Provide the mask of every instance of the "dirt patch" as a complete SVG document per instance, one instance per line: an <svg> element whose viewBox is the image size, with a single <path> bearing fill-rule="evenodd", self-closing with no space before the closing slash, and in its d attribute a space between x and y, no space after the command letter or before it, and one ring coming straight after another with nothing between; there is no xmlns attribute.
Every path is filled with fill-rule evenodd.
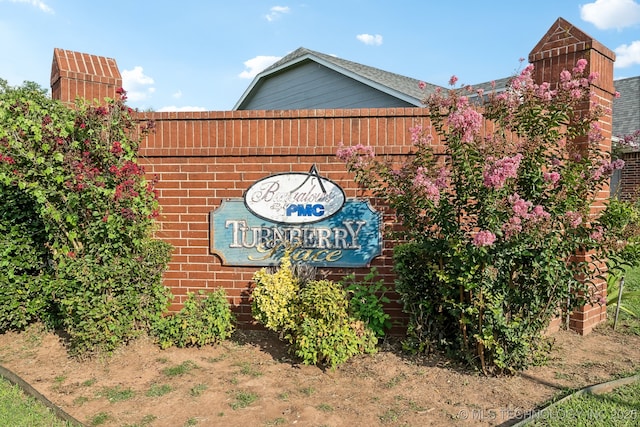
<svg viewBox="0 0 640 427"><path fill-rule="evenodd" d="M25 332L0 334L0 363L21 377L49 399L75 418L89 425L101 422L109 426L264 426L287 425L318 426L360 426L393 425L412 426L509 425L522 415L565 390L606 381L619 374L640 369L640 337L620 334L602 327L585 337L563 331L554 334L555 346L547 365L533 368L517 376L490 378L457 368L442 357L410 358L387 344L377 355L358 357L332 371L298 364L287 353L286 346L271 333L242 331L221 345L199 349L175 349L161 350L149 340L140 340L120 350L110 357L80 361L69 358L59 336L33 328Z"/></svg>

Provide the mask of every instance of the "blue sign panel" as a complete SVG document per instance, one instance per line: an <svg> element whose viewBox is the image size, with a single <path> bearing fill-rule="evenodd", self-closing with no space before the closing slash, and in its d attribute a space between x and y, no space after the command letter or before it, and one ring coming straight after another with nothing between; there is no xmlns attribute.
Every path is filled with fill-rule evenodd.
<svg viewBox="0 0 640 427"><path fill-rule="evenodd" d="M320 267L343 267L351 268L368 266L373 258L381 254L382 248L381 223L381 215L373 209L367 201L347 200L341 210L329 218L318 222L294 224L279 222L273 222L257 216L248 210L243 199L224 200L220 207L210 213L210 251L220 257L224 265L241 266L268 266L277 265L286 247L293 248L291 255L292 261Z"/></svg>

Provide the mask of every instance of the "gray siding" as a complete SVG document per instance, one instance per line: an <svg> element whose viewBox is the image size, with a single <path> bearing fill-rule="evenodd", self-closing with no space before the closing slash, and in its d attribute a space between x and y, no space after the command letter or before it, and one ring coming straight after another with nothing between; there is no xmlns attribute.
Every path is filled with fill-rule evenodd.
<svg viewBox="0 0 640 427"><path fill-rule="evenodd" d="M258 88L254 88L253 92L237 109L244 110L267 110L355 108L373 108L412 107L413 105L404 101L368 86L314 62L306 62L283 72L272 75L260 82Z"/></svg>

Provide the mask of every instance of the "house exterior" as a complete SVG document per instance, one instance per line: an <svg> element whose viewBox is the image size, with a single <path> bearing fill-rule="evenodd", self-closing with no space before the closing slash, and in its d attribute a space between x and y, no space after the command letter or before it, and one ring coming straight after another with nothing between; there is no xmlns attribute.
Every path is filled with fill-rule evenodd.
<svg viewBox="0 0 640 427"><path fill-rule="evenodd" d="M613 101L613 137L614 143L621 138L640 130L640 76L639 76L614 81L615 89L621 95ZM620 155L625 162L625 167L614 174L611 184L611 193L616 195L625 200L634 200L638 198L640 186L640 151L638 146L623 149Z"/></svg>

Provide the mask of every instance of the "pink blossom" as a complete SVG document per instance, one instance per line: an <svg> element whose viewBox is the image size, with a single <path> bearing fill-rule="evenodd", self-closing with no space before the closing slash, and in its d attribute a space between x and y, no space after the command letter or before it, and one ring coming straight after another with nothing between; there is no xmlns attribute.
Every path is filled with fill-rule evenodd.
<svg viewBox="0 0 640 427"><path fill-rule="evenodd" d="M413 181L413 185L424 193L425 197L436 205L439 201L440 197L440 193L437 185L431 180L427 174L427 170L422 167L418 167L416 175Z"/></svg>
<svg viewBox="0 0 640 427"><path fill-rule="evenodd" d="M336 155L338 158L346 163L351 164L356 168L361 168L365 166L373 159L375 155L373 147L360 144L350 147L344 147L342 143L340 143L340 147L337 151Z"/></svg>
<svg viewBox="0 0 640 427"><path fill-rule="evenodd" d="M602 241L604 237L604 231L602 226L596 226L590 234L590 238L598 242Z"/></svg>
<svg viewBox="0 0 640 427"><path fill-rule="evenodd" d="M519 153L512 157L506 157L494 161L491 157L487 159L488 163L485 167L483 174L483 183L488 188L498 189L503 187L508 178L515 178L517 175L517 171L523 156Z"/></svg>
<svg viewBox="0 0 640 427"><path fill-rule="evenodd" d="M425 90L426 85L427 84L423 81L420 81L418 84L419 89L423 90L424 88Z"/></svg>
<svg viewBox="0 0 640 427"><path fill-rule="evenodd" d="M569 225L573 228L577 228L582 222L582 215L578 212L571 211L567 211L564 216L569 221Z"/></svg>
<svg viewBox="0 0 640 427"><path fill-rule="evenodd" d="M438 171L438 175L435 181L435 184L438 189L445 189L448 185L449 171L447 168L443 167Z"/></svg>
<svg viewBox="0 0 640 427"><path fill-rule="evenodd" d="M454 75L452 75L449 80L449 84L450 86L454 86L458 80L458 77Z"/></svg>
<svg viewBox="0 0 640 427"><path fill-rule="evenodd" d="M535 92L536 96L537 96L544 101L550 101L556 96L557 92L558 91L552 90L551 91L551 86L549 82L544 82L538 86Z"/></svg>
<svg viewBox="0 0 640 427"><path fill-rule="evenodd" d="M579 74L583 73L585 69L587 64L587 60L583 58L581 58L576 62L576 66L574 67L573 71L575 74Z"/></svg>
<svg viewBox="0 0 640 427"><path fill-rule="evenodd" d="M620 98L621 95L620 94L618 91L616 91L614 96L616 97L614 98Z"/></svg>
<svg viewBox="0 0 640 427"><path fill-rule="evenodd" d="M490 231L486 230L482 230L475 234L473 241L473 244L478 247L489 246L495 242L496 238L495 234Z"/></svg>
<svg viewBox="0 0 640 427"><path fill-rule="evenodd" d="M560 81L563 83L568 83L572 78L572 76L570 72L566 70L563 70L560 74Z"/></svg>
<svg viewBox="0 0 640 427"><path fill-rule="evenodd" d="M559 181L560 179L560 175L559 173L554 171L555 172L547 172L543 173L543 178L545 181L550 183L555 186Z"/></svg>
<svg viewBox="0 0 640 427"><path fill-rule="evenodd" d="M410 136L412 143L416 145L432 143L431 142L433 138L431 134L426 132L421 124L417 124L409 129Z"/></svg>
<svg viewBox="0 0 640 427"><path fill-rule="evenodd" d="M512 204L512 208L515 214L523 218L526 218L532 205L532 203L524 200L524 199L519 198Z"/></svg>
<svg viewBox="0 0 640 427"><path fill-rule="evenodd" d="M529 219L535 222L546 219L550 219L550 214L546 211L542 205L536 205L532 210L530 214L529 215Z"/></svg>
<svg viewBox="0 0 640 427"><path fill-rule="evenodd" d="M463 109L457 109L450 114L449 119L449 123L454 131L460 134L462 142L472 142L476 134L478 133L482 126L483 120L483 115L466 105Z"/></svg>
<svg viewBox="0 0 640 427"><path fill-rule="evenodd" d="M509 219L509 221L503 224L502 229L506 239L510 239L513 236L522 231L521 218L517 216L514 216Z"/></svg>
<svg viewBox="0 0 640 427"><path fill-rule="evenodd" d="M608 176L612 174L614 170L619 170L624 168L625 163L623 159L617 159L613 162L605 160L601 160L598 168L594 170L591 175L592 179L597 180L604 176Z"/></svg>

